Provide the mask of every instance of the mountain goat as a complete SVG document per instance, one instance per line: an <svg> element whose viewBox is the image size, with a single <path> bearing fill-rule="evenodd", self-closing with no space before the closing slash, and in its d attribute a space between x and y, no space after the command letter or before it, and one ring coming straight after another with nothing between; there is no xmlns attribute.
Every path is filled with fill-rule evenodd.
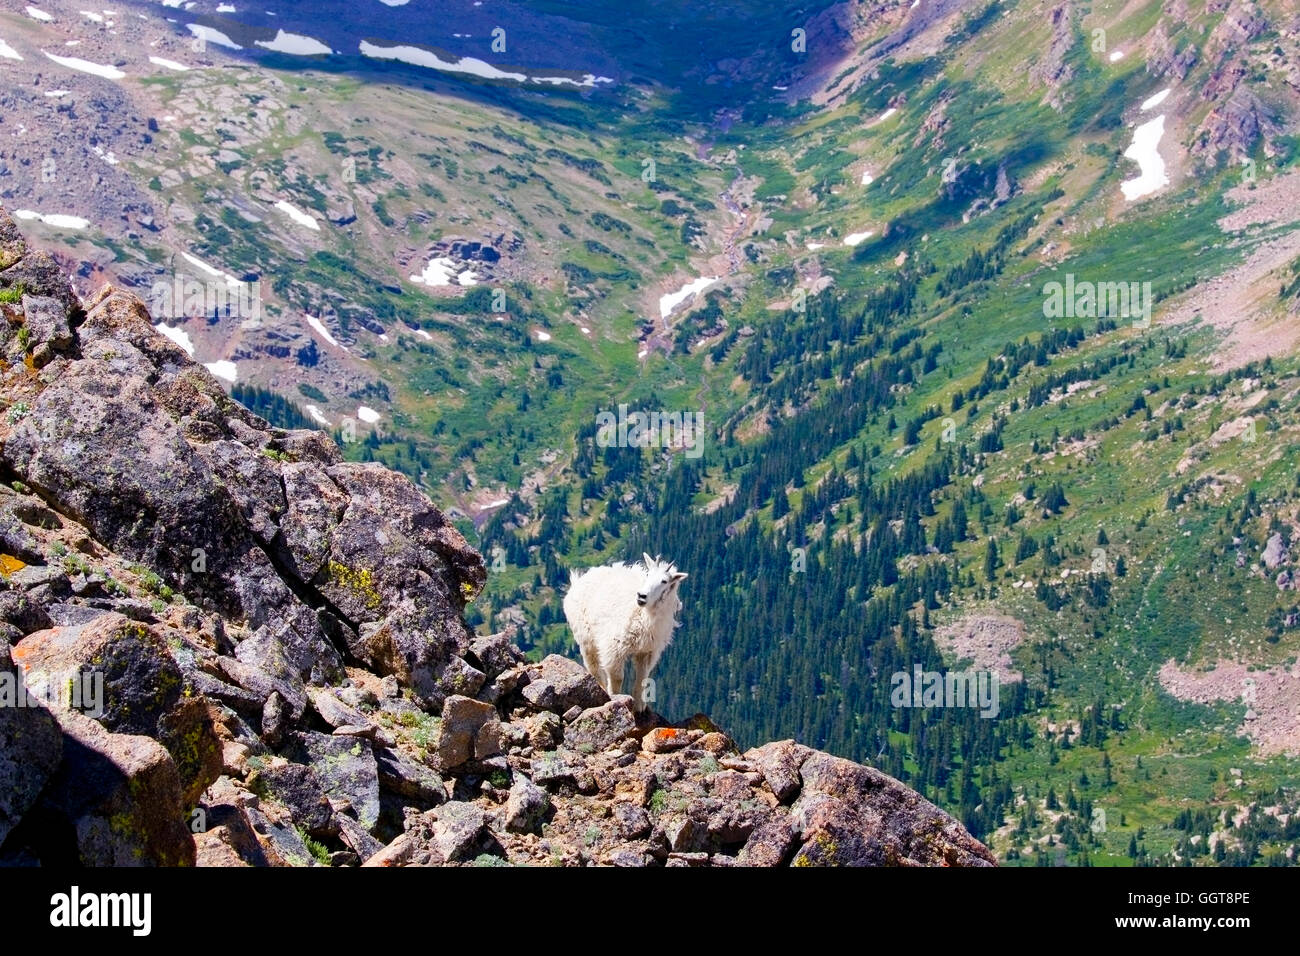
<svg viewBox="0 0 1300 956"><path fill-rule="evenodd" d="M635 676L632 692L634 710L641 712L645 708L644 691L646 682L671 639L682 604L678 595L679 584L689 575L676 570L675 565L643 554L643 565L616 564L572 571L570 587L563 603L565 615L583 658L584 665L611 696L622 692L624 666L629 657L633 660Z"/></svg>

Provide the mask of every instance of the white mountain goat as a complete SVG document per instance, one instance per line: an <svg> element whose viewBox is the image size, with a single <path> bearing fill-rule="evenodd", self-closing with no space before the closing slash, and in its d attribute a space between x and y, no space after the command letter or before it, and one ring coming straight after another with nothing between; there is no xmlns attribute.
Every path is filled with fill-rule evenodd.
<svg viewBox="0 0 1300 956"><path fill-rule="evenodd" d="M611 696L622 692L624 665L630 656L633 662L635 675L632 693L636 712L645 709L645 684L671 639L682 604L677 591L687 574L676 570L675 565L643 554L643 565L618 563L572 572L571 583L563 603L565 615L583 657L584 665Z"/></svg>

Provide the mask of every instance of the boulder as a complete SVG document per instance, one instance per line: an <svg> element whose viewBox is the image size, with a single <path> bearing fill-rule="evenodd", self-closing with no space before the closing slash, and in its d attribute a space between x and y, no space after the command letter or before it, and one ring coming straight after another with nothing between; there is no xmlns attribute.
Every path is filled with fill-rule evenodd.
<svg viewBox="0 0 1300 956"><path fill-rule="evenodd" d="M286 762L274 762L253 773L248 780L248 786L253 792L272 799L292 812L295 823L315 837L331 836L338 833L339 825L321 782L312 768L306 765Z"/></svg>
<svg viewBox="0 0 1300 956"><path fill-rule="evenodd" d="M376 749L376 759L380 786L403 797L429 804L443 802L447 797L444 781L436 772L396 750Z"/></svg>
<svg viewBox="0 0 1300 956"><path fill-rule="evenodd" d="M28 347L33 348L38 345L45 344L59 351L68 349L74 341L65 304L58 299L48 296L24 295L22 301L24 317L24 326L29 332Z"/></svg>
<svg viewBox="0 0 1300 956"><path fill-rule="evenodd" d="M58 724L48 711L37 703L28 701L11 662L9 645L0 637L0 846L36 802L42 790L62 760L63 738Z"/></svg>
<svg viewBox="0 0 1300 956"><path fill-rule="evenodd" d="M329 736L309 731L296 734L292 749L298 762L310 765L327 796L333 798L350 807L363 827L368 830L372 829L378 820L380 809L378 768L371 743L364 738Z"/></svg>
<svg viewBox="0 0 1300 956"><path fill-rule="evenodd" d="M596 680L580 664L562 656L553 654L546 657L530 675L529 683L523 688L522 695L535 709L552 711L562 714L572 707L591 708L607 702L610 698Z"/></svg>
<svg viewBox="0 0 1300 956"><path fill-rule="evenodd" d="M76 852L75 862L85 866L194 865L196 848L187 824L190 818L182 796L181 778L168 751L156 741L143 735L110 733L102 724L73 710L61 709L54 712L64 736L62 762L44 789L40 802L39 837L44 859L53 862L62 859L58 846L66 839Z"/></svg>
<svg viewBox="0 0 1300 956"><path fill-rule="evenodd" d="M532 831L538 827L551 806L549 795L543 790L522 774L516 774L510 790L505 809L504 824L507 830L520 833Z"/></svg>
<svg viewBox="0 0 1300 956"><path fill-rule="evenodd" d="M820 752L812 752L800 765L803 789L790 814L802 842L792 865L905 865L994 866L994 856L950 816L907 787L880 771Z"/></svg>
<svg viewBox="0 0 1300 956"><path fill-rule="evenodd" d="M499 717L494 706L463 696L453 695L443 705L437 748L437 764L444 770L457 767L471 760L483 760L501 752L501 726Z"/></svg>
<svg viewBox="0 0 1300 956"><path fill-rule="evenodd" d="M26 636L14 649L14 658L32 673L60 683L71 680L81 699L70 703L114 733L144 735L154 738L169 750L179 772L185 801L192 805L220 774L222 749L204 698L185 695L184 679L164 640L154 629L115 613L105 613L84 624L50 628Z"/></svg>
<svg viewBox="0 0 1300 956"><path fill-rule="evenodd" d="M476 844L483 830L485 821L484 811L474 803L456 801L447 803L435 810L432 841L443 861L452 862L465 857Z"/></svg>
<svg viewBox="0 0 1300 956"><path fill-rule="evenodd" d="M564 741L566 746L581 753L594 753L605 750L633 734L637 727L635 716L631 710L631 697L618 696L604 704L582 711L579 716L564 729Z"/></svg>
<svg viewBox="0 0 1300 956"><path fill-rule="evenodd" d="M779 801L787 804L797 795L801 786L800 767L804 760L814 751L791 740L770 743L746 752L744 757L758 769Z"/></svg>

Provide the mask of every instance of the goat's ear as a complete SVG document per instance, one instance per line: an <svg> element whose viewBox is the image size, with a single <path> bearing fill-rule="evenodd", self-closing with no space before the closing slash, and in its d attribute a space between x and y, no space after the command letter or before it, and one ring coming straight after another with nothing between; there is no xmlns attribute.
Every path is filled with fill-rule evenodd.
<svg viewBox="0 0 1300 956"><path fill-rule="evenodd" d="M645 566L648 570L653 568L655 564L654 560L646 553L643 552L643 562Z"/></svg>
<svg viewBox="0 0 1300 956"><path fill-rule="evenodd" d="M687 578L689 574L682 572L676 572L671 575L671 585L675 587L677 585L683 580Z"/></svg>

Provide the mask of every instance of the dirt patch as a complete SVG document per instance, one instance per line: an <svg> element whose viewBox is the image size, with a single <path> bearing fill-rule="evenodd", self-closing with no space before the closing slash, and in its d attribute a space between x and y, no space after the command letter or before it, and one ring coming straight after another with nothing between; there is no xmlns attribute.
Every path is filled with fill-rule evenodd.
<svg viewBox="0 0 1300 956"><path fill-rule="evenodd" d="M1021 681L1024 675L1015 670L1009 653L1023 641L1025 634L1023 623L1009 616L987 614L967 616L955 622L937 627L934 634L936 643L942 650L963 661L972 661L975 669L997 671L1000 684Z"/></svg>
<svg viewBox="0 0 1300 956"><path fill-rule="evenodd" d="M1300 342L1300 326L1294 318L1275 311L1277 291L1280 283L1275 274L1300 254L1300 231L1295 231L1281 238L1263 243L1242 263L1213 280L1194 288L1193 293L1168 313L1167 320L1175 323L1189 320L1199 315L1216 328L1229 333L1214 356L1215 371L1231 370L1270 356L1282 356L1292 353Z"/></svg>
<svg viewBox="0 0 1300 956"><path fill-rule="evenodd" d="M732 502L738 489L738 484L727 484L721 490L719 495L705 504L702 509L704 514L710 514L714 513Z"/></svg>
<svg viewBox="0 0 1300 956"><path fill-rule="evenodd" d="M1246 184L1239 185L1226 193L1227 200L1242 205L1219 220L1220 227L1226 231L1235 232L1252 225L1267 223L1287 223L1300 219L1300 170L1295 170L1270 179L1252 189Z"/></svg>
<svg viewBox="0 0 1300 956"><path fill-rule="evenodd" d="M1278 272L1300 254L1300 229L1260 243L1242 263L1213 279L1192 288L1173 303L1161 322L1182 323L1199 317L1228 334L1215 355L1215 371L1229 370L1269 356L1288 355L1300 345L1300 324L1277 309ZM1253 190L1240 185L1227 193L1228 199L1244 204L1218 221L1224 232L1234 233L1267 224L1283 224L1300 219L1300 170L1276 177Z"/></svg>
<svg viewBox="0 0 1300 956"><path fill-rule="evenodd" d="M1183 670L1173 659L1161 666L1158 676L1162 687L1176 699L1203 704L1226 701L1241 701L1247 705L1245 719L1238 729L1239 735L1247 736L1263 755L1285 754L1300 755L1300 666L1288 670L1281 665L1265 670L1251 670L1244 664L1222 660L1210 671Z"/></svg>

